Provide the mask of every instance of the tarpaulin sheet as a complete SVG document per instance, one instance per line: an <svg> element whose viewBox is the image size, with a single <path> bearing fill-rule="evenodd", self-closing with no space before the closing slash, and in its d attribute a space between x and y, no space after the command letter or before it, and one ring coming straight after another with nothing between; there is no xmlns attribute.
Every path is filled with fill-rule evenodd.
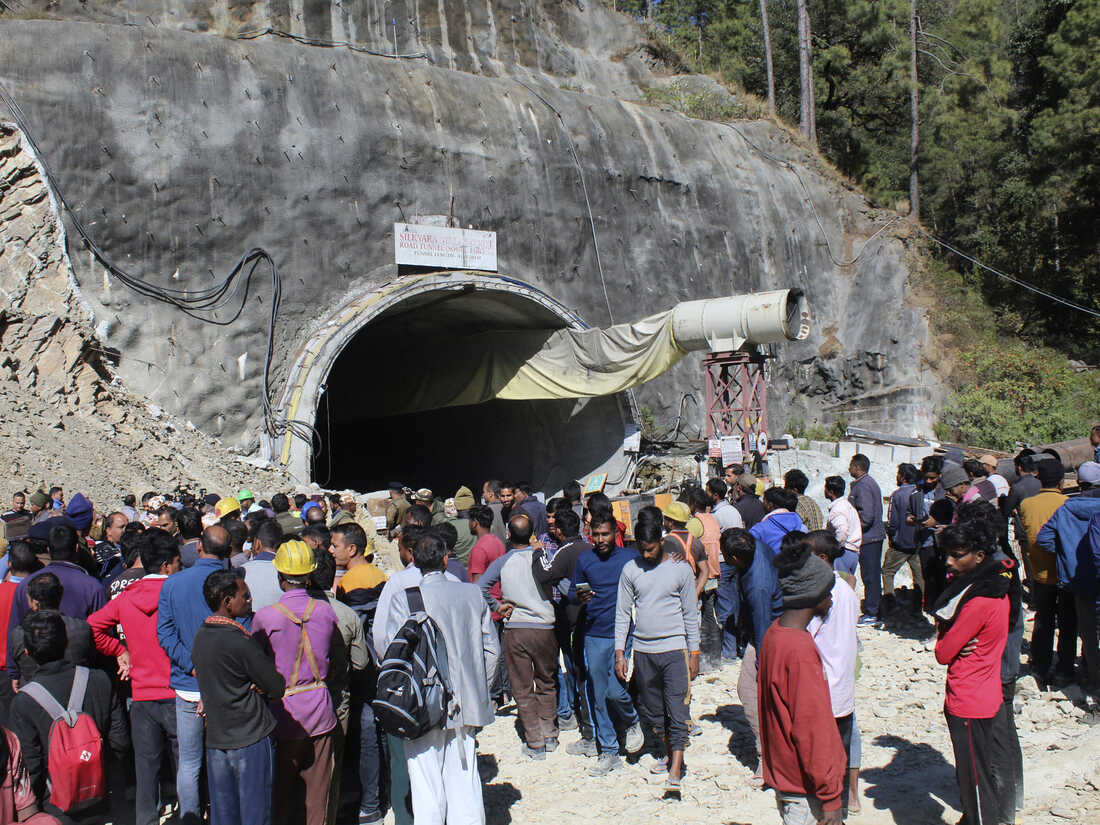
<svg viewBox="0 0 1100 825"><path fill-rule="evenodd" d="M379 387L378 411L385 415L398 415L450 406L477 404L497 398L508 400L564 399L614 394L653 379L669 369L687 353L676 342L672 333L672 310L629 324L620 324L605 329L541 331L495 331L427 342L411 351L403 348L401 360L385 366L373 385Z"/></svg>

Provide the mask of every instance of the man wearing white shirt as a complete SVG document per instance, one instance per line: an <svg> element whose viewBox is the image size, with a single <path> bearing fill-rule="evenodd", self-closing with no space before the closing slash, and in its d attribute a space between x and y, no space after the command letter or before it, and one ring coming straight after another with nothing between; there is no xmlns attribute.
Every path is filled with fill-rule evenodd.
<svg viewBox="0 0 1100 825"><path fill-rule="evenodd" d="M846 485L844 479L839 476L829 476L824 481L824 495L830 502L828 507L827 522L845 553L833 563L836 570L854 575L858 567L859 554L862 538L862 528L858 512L844 494Z"/></svg>
<svg viewBox="0 0 1100 825"><path fill-rule="evenodd" d="M388 648L407 617L392 609L395 597L403 597L407 588L420 586L424 573L413 563L412 540L418 536L418 528L405 530L399 543L399 556L404 568L390 576L380 593L372 629L372 642L380 660L384 659ZM413 818L410 808L411 794L404 740L387 734L389 749L391 792L390 797L396 825L413 825ZM442 577L448 581L460 582L452 573L444 572Z"/></svg>
<svg viewBox="0 0 1100 825"><path fill-rule="evenodd" d="M994 487L998 499L1007 496L1010 491L1010 486L1006 478L997 472L997 458L992 455L985 455L980 458L980 462L987 468L988 472L987 479Z"/></svg>

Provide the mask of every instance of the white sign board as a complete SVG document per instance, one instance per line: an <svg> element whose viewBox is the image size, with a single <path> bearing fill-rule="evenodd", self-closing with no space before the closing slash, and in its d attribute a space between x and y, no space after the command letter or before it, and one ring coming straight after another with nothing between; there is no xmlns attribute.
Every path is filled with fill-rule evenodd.
<svg viewBox="0 0 1100 825"><path fill-rule="evenodd" d="M740 436L723 436L720 441L721 449L721 455L723 467L733 464L740 464L743 460L743 443Z"/></svg>
<svg viewBox="0 0 1100 825"><path fill-rule="evenodd" d="M394 227L395 259L397 264L443 268L497 271L496 233L474 230L402 223L395 223Z"/></svg>

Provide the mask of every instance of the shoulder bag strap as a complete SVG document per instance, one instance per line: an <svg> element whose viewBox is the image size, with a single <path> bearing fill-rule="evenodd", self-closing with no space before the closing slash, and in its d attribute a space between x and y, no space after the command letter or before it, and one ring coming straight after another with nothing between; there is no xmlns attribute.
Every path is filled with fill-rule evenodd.
<svg viewBox="0 0 1100 825"><path fill-rule="evenodd" d="M82 711L87 688L89 682L90 672L88 668L83 666L77 666L75 669L74 681L71 690L67 709L71 719L74 719Z"/></svg>
<svg viewBox="0 0 1100 825"><path fill-rule="evenodd" d="M70 719L68 712L43 685L37 682L31 682L20 688L20 693L25 693L33 700L49 715L52 723L63 719L71 727L75 722L75 718Z"/></svg>

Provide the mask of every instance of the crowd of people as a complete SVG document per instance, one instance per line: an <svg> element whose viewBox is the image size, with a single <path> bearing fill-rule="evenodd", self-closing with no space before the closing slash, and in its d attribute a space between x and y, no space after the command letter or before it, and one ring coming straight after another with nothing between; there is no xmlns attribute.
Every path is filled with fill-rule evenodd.
<svg viewBox="0 0 1100 825"><path fill-rule="evenodd" d="M865 455L852 457L848 476L824 479L825 509L807 495L809 476L792 469L775 485L735 464L702 484L688 483L662 507L635 501L629 525L619 520L606 494L584 495L577 481L545 503L529 486L492 480L442 501L430 491L392 483L383 527L347 496L148 494L103 508L61 489L16 493L3 519L7 548L0 561L0 656L10 677L0 681L0 822L93 822L131 790L137 824L150 825L169 812L188 825L380 823L389 809L399 825L465 825L486 821L477 756L477 732L514 706L520 738L513 758L540 761L559 748L563 730L577 733L563 748L591 776L606 776L646 752L668 798L681 799L695 725L690 686L699 673L740 660L737 689L760 759L750 785L773 790L783 823L838 822L859 809L860 735L855 685L860 666L858 629L874 633L899 619L935 622L935 660L946 667L944 712L955 755L963 822L1012 824L1023 799L1023 763L1012 710L1026 618L1033 611L1028 670L1042 684L1100 687L1096 602L1100 549L1100 462L1077 467L1078 495L1062 494L1065 468L1056 453L1017 454L1011 485L993 456L934 455L897 467L896 488L884 499ZM378 537L395 541L401 565L388 572L374 561ZM906 566L913 584L897 590L894 579Z"/></svg>

